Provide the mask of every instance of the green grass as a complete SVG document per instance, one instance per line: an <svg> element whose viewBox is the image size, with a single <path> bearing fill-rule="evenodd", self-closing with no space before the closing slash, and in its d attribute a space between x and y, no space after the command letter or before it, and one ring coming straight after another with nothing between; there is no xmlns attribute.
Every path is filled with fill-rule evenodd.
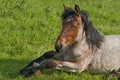
<svg viewBox="0 0 120 80"><path fill-rule="evenodd" d="M67 5L67 6L74 7L75 3L79 5L81 10L83 9L89 12L89 19L92 21L96 28L106 35L115 34L120 34L120 0L0 0L0 80L101 80L105 79L105 74L92 75L88 72L84 72L80 74L69 74L65 72L61 71L52 70L46 71L43 72L45 73L38 76L33 76L29 78L23 78L19 75L18 74L19 70L32 60L37 57L38 57L48 50L54 49L54 44L57 37L60 31L61 27L61 18L60 16L63 10L63 3ZM114 77L109 80L116 80L116 77Z"/></svg>

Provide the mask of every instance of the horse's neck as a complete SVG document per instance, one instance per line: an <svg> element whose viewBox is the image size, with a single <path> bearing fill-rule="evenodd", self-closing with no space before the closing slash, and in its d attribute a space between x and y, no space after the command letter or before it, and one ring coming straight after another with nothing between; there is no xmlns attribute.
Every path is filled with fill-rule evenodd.
<svg viewBox="0 0 120 80"><path fill-rule="evenodd" d="M86 41L85 31L84 33L83 30L83 26L85 25L81 25L81 27L76 38L77 42L78 43L74 46L76 47L73 47L74 55L76 56L80 55L78 56L81 56L83 59L84 57L89 55L90 51L89 47Z"/></svg>
<svg viewBox="0 0 120 80"><path fill-rule="evenodd" d="M85 34L83 30L84 24L81 24L79 29L78 34L75 39L75 41L80 42L78 41L82 41L85 36Z"/></svg>

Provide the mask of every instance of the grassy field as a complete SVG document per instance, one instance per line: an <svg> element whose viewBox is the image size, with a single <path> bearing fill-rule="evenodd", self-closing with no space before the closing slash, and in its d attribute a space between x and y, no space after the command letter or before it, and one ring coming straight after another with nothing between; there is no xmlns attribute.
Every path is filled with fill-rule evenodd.
<svg viewBox="0 0 120 80"><path fill-rule="evenodd" d="M54 49L54 44L57 37L60 31L61 27L61 14L63 11L63 3L67 5L67 6L74 7L75 3L79 5L81 9L81 10L85 10L88 11L89 15L89 19L92 21L96 28L106 35L115 34L120 34L120 0L0 0L0 80L105 80L105 74L92 75L88 72L84 72L80 74L69 74L65 72L61 71L52 70L46 71L43 72L45 73L37 76L33 76L29 78L23 78L19 75L18 74L19 70L22 68L32 60L37 57L38 57L48 50ZM112 78L108 80L116 80L116 76Z"/></svg>

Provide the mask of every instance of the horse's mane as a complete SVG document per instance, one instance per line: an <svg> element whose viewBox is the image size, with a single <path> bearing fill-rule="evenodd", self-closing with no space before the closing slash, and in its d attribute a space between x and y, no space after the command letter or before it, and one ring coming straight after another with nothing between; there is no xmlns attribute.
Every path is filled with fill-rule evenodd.
<svg viewBox="0 0 120 80"><path fill-rule="evenodd" d="M84 28L83 29L85 33L86 39L87 44L88 42L89 48L90 46L93 50L94 47L100 48L101 44L102 43L104 39L103 35L99 32L98 31L88 19L88 15L86 11L82 10L81 12L80 10L80 13L82 20L84 24ZM68 7L67 10L65 10L61 16L63 21L65 19L69 16L74 15L75 15L75 13L73 9Z"/></svg>

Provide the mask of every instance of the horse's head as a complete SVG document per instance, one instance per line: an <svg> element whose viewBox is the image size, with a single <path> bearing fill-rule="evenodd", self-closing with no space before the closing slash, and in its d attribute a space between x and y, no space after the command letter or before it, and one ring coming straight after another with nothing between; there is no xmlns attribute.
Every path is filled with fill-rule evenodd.
<svg viewBox="0 0 120 80"><path fill-rule="evenodd" d="M76 4L75 7L76 8L72 9L70 8L65 6L64 4L64 12L62 16L62 28L61 32L56 41L55 47L56 51L59 51L57 52L61 51L66 48L69 47L77 42L77 38L76 40L79 31L81 27L82 23L81 15L80 14L80 10L78 6Z"/></svg>
<svg viewBox="0 0 120 80"><path fill-rule="evenodd" d="M62 15L62 28L61 32L56 41L55 48L57 52L63 51L65 49L69 47L71 47L71 45L73 45L77 43L78 41L83 40L85 40L89 47L89 49L92 48L92 51L96 46L96 48L100 48L101 44L102 41L103 43L104 39L103 35L96 30L92 23L88 20L88 16L86 12L82 10L80 11L79 7L76 4L75 7L76 8L72 9L70 8L65 6L64 4L64 13ZM83 38L84 36L84 39Z"/></svg>

